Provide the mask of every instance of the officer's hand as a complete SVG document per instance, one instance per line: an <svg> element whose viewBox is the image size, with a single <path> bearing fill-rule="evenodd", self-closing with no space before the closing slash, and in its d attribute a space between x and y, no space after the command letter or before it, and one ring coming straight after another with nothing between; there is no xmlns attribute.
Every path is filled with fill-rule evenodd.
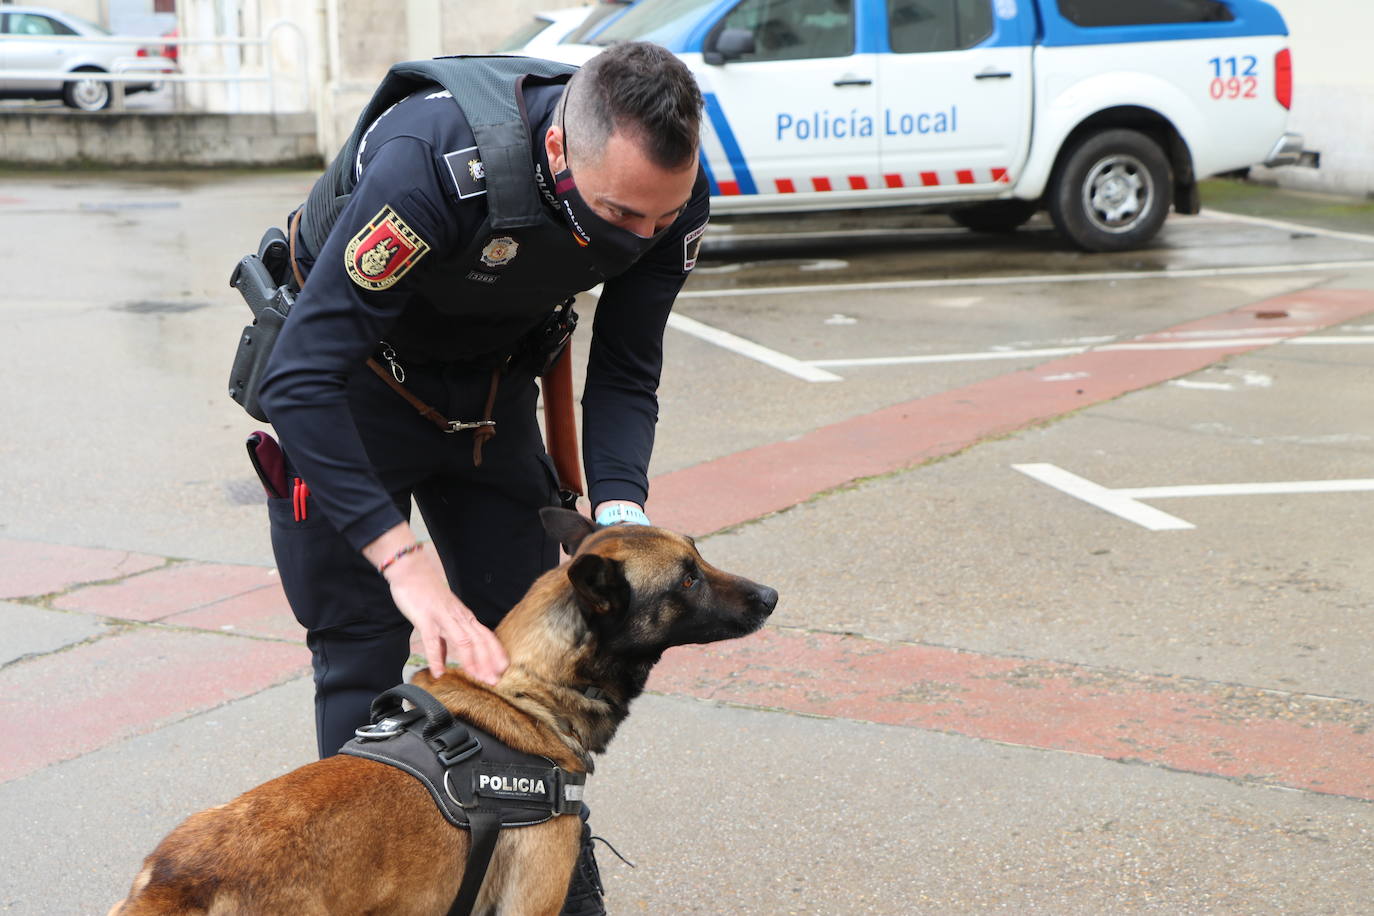
<svg viewBox="0 0 1374 916"><path fill-rule="evenodd" d="M431 673L438 678L444 673L450 652L465 671L475 678L490 684L495 684L509 664L504 648L491 630L484 626L449 588L437 556L431 550L423 549L404 555L389 565L383 574L387 578L393 599L401 612L417 630ZM364 553L378 565L396 554L380 544L397 530L393 530L365 548Z"/></svg>

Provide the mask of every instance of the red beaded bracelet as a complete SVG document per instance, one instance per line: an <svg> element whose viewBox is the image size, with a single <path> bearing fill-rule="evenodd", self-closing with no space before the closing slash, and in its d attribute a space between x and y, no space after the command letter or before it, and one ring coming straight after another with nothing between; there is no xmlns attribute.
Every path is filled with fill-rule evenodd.
<svg viewBox="0 0 1374 916"><path fill-rule="evenodd" d="M389 558L380 564L377 568L379 573L384 573L389 567L402 558L423 548L423 543L417 542L409 545L399 550Z"/></svg>

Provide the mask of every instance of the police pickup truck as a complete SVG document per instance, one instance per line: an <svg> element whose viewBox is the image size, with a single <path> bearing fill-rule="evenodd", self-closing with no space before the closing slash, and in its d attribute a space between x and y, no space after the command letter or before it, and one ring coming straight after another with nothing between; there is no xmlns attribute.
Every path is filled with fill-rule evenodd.
<svg viewBox="0 0 1374 916"><path fill-rule="evenodd" d="M707 105L701 160L719 213L923 205L948 211L960 224L984 231L1010 231L1044 208L1067 239L1084 249L1098 251L1138 248L1156 235L1172 206L1182 214L1199 211L1198 179L1256 164L1293 164L1302 153L1302 138L1285 132L1294 79L1285 23L1276 9L1261 0L640 0L581 44L540 48L540 54L579 64L607 44L628 39L655 41L676 53L696 73Z"/></svg>

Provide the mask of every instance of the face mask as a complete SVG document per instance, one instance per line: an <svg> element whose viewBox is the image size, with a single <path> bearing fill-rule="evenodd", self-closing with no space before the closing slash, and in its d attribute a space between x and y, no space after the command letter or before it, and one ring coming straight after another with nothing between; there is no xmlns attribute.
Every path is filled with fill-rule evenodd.
<svg viewBox="0 0 1374 916"><path fill-rule="evenodd" d="M576 240L588 253L595 269L604 276L613 276L622 272L632 265L663 236L669 226L648 237L642 237L607 221L598 215L585 201L578 190L570 170L565 169L555 175L555 193Z"/></svg>
<svg viewBox="0 0 1374 916"><path fill-rule="evenodd" d="M660 239L669 226L648 237L643 237L610 223L595 213L578 191L575 180L567 164L568 150L564 114L566 109L568 94L565 90L558 113L558 125L563 128L565 168L554 175L555 185L554 190L577 243L587 251L595 269L604 276L614 276L625 271Z"/></svg>

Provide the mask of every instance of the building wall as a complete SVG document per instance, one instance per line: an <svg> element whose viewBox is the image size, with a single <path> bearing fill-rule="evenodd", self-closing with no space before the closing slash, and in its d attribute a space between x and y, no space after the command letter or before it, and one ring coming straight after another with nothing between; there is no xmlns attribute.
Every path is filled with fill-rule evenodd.
<svg viewBox="0 0 1374 916"><path fill-rule="evenodd" d="M1289 27L1294 67L1294 100L1288 129L1304 135L1306 148L1321 152L1321 168L1254 169L1255 176L1287 187L1360 195L1374 195L1374 79L1369 68L1374 46L1374 3L1369 0L1269 0L1283 15Z"/></svg>

